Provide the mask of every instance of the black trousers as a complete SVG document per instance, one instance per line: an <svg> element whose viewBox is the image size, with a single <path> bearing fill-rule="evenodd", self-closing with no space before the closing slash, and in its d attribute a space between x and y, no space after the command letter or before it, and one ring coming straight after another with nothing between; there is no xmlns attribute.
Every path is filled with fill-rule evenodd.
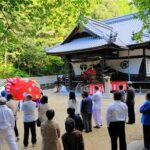
<svg viewBox="0 0 150 150"><path fill-rule="evenodd" d="M117 150L117 140L119 137L119 142L120 150L127 150L126 142L125 127L125 122L119 121L117 122L111 122L108 128L108 130L111 140L111 150Z"/></svg>
<svg viewBox="0 0 150 150"><path fill-rule="evenodd" d="M17 137L19 137L19 135L17 125L17 121L15 119L15 125L14 130L16 138Z"/></svg>
<svg viewBox="0 0 150 150"><path fill-rule="evenodd" d="M144 140L144 144L145 148L150 149L150 125L143 125L143 132Z"/></svg>
<svg viewBox="0 0 150 150"><path fill-rule="evenodd" d="M82 112L82 114L83 121L85 132L93 131L92 130L92 113L83 114Z"/></svg>
<svg viewBox="0 0 150 150"><path fill-rule="evenodd" d="M135 118L134 105L128 105L127 103L128 109L128 119L129 117L128 123L131 124L135 123Z"/></svg>
<svg viewBox="0 0 150 150"><path fill-rule="evenodd" d="M28 146L29 131L30 129L31 133L31 140L32 144L36 144L36 140L37 142L36 137L36 121L32 121L34 122L24 122L24 139L23 143L24 141L24 146Z"/></svg>

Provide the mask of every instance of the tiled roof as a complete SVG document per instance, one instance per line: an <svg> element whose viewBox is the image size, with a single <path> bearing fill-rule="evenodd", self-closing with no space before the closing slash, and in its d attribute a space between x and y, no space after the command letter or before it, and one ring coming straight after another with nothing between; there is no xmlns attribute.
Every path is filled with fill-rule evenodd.
<svg viewBox="0 0 150 150"><path fill-rule="evenodd" d="M134 14L124 15L126 16L117 17L100 21L98 21L91 19L88 18L88 23L83 23L84 28L83 29L84 32L89 32L87 33L91 34L91 37L85 37L71 40L70 42L65 43L65 41L63 42L62 43L50 48L46 48L46 53L53 54L66 53L70 52L70 53L75 51L75 52L92 48L94 48L107 45L111 43L118 46L118 47L126 49L127 47L128 46L136 44L137 42L132 39L134 33L136 33L141 29L142 25L142 21L134 17L138 13L132 13ZM146 32L148 33L145 32L142 37L142 43L146 42L150 42L150 33Z"/></svg>

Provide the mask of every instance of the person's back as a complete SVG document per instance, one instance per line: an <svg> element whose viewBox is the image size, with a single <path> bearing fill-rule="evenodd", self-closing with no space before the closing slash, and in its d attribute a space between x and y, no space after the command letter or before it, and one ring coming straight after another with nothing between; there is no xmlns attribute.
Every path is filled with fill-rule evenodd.
<svg viewBox="0 0 150 150"><path fill-rule="evenodd" d="M13 115L13 111L12 113L11 109L9 109L6 105L2 106L0 104L0 132L3 130L7 130L13 128L15 121L14 117L12 117Z"/></svg>
<svg viewBox="0 0 150 150"><path fill-rule="evenodd" d="M46 112L49 108L48 104L40 104L39 107L38 111L38 115L40 119L41 122L47 121Z"/></svg>
<svg viewBox="0 0 150 150"><path fill-rule="evenodd" d="M81 132L77 130L75 130L75 123L73 119L70 118L66 120L65 125L66 132L67 133L63 134L62 138L62 142L63 144L64 150L84 150L84 142L83 137Z"/></svg>
<svg viewBox="0 0 150 150"><path fill-rule="evenodd" d="M45 95L43 95L40 101L41 102L38 109L38 118L40 119L40 123L41 122L47 121L46 113L49 108L48 101L48 97Z"/></svg>
<svg viewBox="0 0 150 150"><path fill-rule="evenodd" d="M2 144L5 142L3 141L7 142L8 145L10 150L18 150L18 147L15 140L13 133L14 126L15 124L15 120L12 110L7 107L6 104L6 99L2 97L0 97L0 150L2 149Z"/></svg>
<svg viewBox="0 0 150 150"><path fill-rule="evenodd" d="M94 103L93 104L95 109L100 109L101 108L102 94L100 91L95 91L97 92L93 95L92 99Z"/></svg>
<svg viewBox="0 0 150 150"><path fill-rule="evenodd" d="M119 137L119 142L120 150L127 150L126 143L125 126L125 122L128 114L128 110L126 104L120 101L122 96L120 92L115 92L114 95L114 102L110 104L109 105L107 108L106 119L108 130L109 135L111 140L111 146L112 150L117 150L117 141Z"/></svg>
<svg viewBox="0 0 150 150"><path fill-rule="evenodd" d="M121 99L122 102L125 102L125 91L123 89L123 85L119 85L119 89L118 92L120 92L122 96Z"/></svg>
<svg viewBox="0 0 150 150"><path fill-rule="evenodd" d="M128 124L132 124L135 123L135 113L134 108L135 102L134 98L135 100L135 90L132 86L132 82L128 82L128 87L127 94L126 103L128 107Z"/></svg>
<svg viewBox="0 0 150 150"><path fill-rule="evenodd" d="M18 108L18 102L11 99L12 100L9 100L6 104L13 112L14 116L18 115L17 114Z"/></svg>
<svg viewBox="0 0 150 150"><path fill-rule="evenodd" d="M110 122L121 121L125 121L127 117L127 108L126 104L120 101L114 101L113 103L109 104L108 108L110 112L110 114L108 116L109 122L107 122L108 126Z"/></svg>
<svg viewBox="0 0 150 150"><path fill-rule="evenodd" d="M60 130L58 124L56 123L52 120L55 114L54 110L53 109L49 109L48 111L47 109L46 115L48 119L46 122L42 123L41 127L42 143L42 150L61 150L61 146L59 138L60 138Z"/></svg>
<svg viewBox="0 0 150 150"><path fill-rule="evenodd" d="M32 101L32 95L27 95L26 98L25 102L22 105L22 109L24 116L24 139L23 144L24 142L24 147L25 149L28 148L28 144L29 144L28 140L29 136L29 131L31 131L31 140L33 148L36 144L37 139L36 138L36 122L37 118L36 103Z"/></svg>
<svg viewBox="0 0 150 150"><path fill-rule="evenodd" d="M140 113L142 113L141 124L142 122L143 128L143 137L145 150L149 150L150 148L150 94L149 91L146 95L146 100L142 106L140 108Z"/></svg>
<svg viewBox="0 0 150 150"><path fill-rule="evenodd" d="M87 97L82 100L81 111L83 113L92 113L92 107L93 103L92 105L92 99L89 97Z"/></svg>
<svg viewBox="0 0 150 150"><path fill-rule="evenodd" d="M70 118L72 118L75 122L75 128L80 131L82 132L84 128L83 122L80 116L81 115L76 115L75 113L75 109L71 107L67 109L68 116L67 119Z"/></svg>
<svg viewBox="0 0 150 150"><path fill-rule="evenodd" d="M46 134L43 136L43 140L45 141L49 141L51 143L55 142L59 139L60 135L59 136L57 131L58 129L58 124L56 123L52 120L48 120L42 124L42 129L41 127L42 133L42 134Z"/></svg>
<svg viewBox="0 0 150 150"><path fill-rule="evenodd" d="M36 108L36 103L31 100L29 101L25 101L22 105L22 110L24 113L24 122L31 122L36 120L37 119Z"/></svg>
<svg viewBox="0 0 150 150"><path fill-rule="evenodd" d="M135 89L133 87L129 87L127 91L127 96L126 103L130 105L133 105L134 104L135 94Z"/></svg>
<svg viewBox="0 0 150 150"><path fill-rule="evenodd" d="M64 147L64 150L84 150L83 141L82 133L80 131L76 130L75 130L71 133L66 133L62 136L62 140L64 144L65 143L64 145L66 145L66 147Z"/></svg>
<svg viewBox="0 0 150 150"><path fill-rule="evenodd" d="M69 107L71 107L75 109L75 114L80 114L80 103L78 99L76 99L76 96L74 91L70 91L69 95L68 106Z"/></svg>

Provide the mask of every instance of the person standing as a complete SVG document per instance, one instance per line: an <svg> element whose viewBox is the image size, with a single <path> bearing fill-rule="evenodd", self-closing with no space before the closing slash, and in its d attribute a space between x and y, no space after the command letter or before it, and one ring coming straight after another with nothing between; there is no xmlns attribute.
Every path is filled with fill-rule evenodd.
<svg viewBox="0 0 150 150"><path fill-rule="evenodd" d="M93 116L96 126L93 128L100 128L102 125L101 108L102 102L102 94L99 90L98 86L95 86L94 89L96 93L94 94L92 98L93 102Z"/></svg>
<svg viewBox="0 0 150 150"><path fill-rule="evenodd" d="M76 99L75 92L74 91L70 91L69 96L68 105L69 109L71 107L75 109L75 114L77 114L75 115L80 114L80 104L79 100Z"/></svg>
<svg viewBox="0 0 150 150"><path fill-rule="evenodd" d="M58 124L53 121L53 117L55 116L55 113L53 109L49 109L48 111L47 109L46 115L48 119L47 121L42 123L41 127L42 143L42 150L61 150L61 146L59 138L60 138L60 130Z"/></svg>
<svg viewBox="0 0 150 150"><path fill-rule="evenodd" d="M132 82L130 81L129 80L128 85L127 94L126 103L128 107L128 120L127 124L131 124L135 123L135 114L134 110L135 100L135 90L132 86Z"/></svg>
<svg viewBox="0 0 150 150"><path fill-rule="evenodd" d="M117 140L119 137L120 149L121 150L127 150L126 142L125 127L125 123L128 113L128 109L126 104L122 102L121 101L121 96L122 96L120 92L116 92L115 94L114 92L114 102L113 102L108 106L106 115L106 119L108 130L111 141L111 150L117 150Z"/></svg>
<svg viewBox="0 0 150 150"><path fill-rule="evenodd" d="M83 137L81 132L77 130L75 130L75 123L73 119L71 118L70 118L66 120L65 125L66 132L67 133L63 134L62 138L62 142L63 144L64 150L82 150L86 149L84 147L84 142Z"/></svg>
<svg viewBox="0 0 150 150"><path fill-rule="evenodd" d="M15 121L14 131L15 131L16 140L19 141L20 137L19 139L19 134L17 126L17 118L18 106L18 102L13 100L13 95L12 94L8 94L7 97L7 101L6 105L9 106L7 107L11 109L14 115Z"/></svg>
<svg viewBox="0 0 150 150"><path fill-rule="evenodd" d="M76 115L75 113L75 109L71 107L67 109L68 116L67 119L70 118L72 118L75 122L75 128L80 131L82 132L84 128L83 122L80 116L81 115Z"/></svg>
<svg viewBox="0 0 150 150"><path fill-rule="evenodd" d="M121 101L124 102L125 102L125 91L123 89L123 85L119 85L119 88L118 93L119 91L122 95Z"/></svg>
<svg viewBox="0 0 150 150"><path fill-rule="evenodd" d="M18 147L16 143L15 138L13 134L14 126L15 124L15 120L12 110L9 109L6 105L6 99L4 97L0 97L0 150L2 150L2 145L4 141L6 141L8 145L10 150L18 150Z"/></svg>
<svg viewBox="0 0 150 150"><path fill-rule="evenodd" d="M82 100L81 109L81 113L83 120L84 128L86 133L93 131L92 130L92 108L93 104L92 103L92 99L88 96L88 92L85 92L85 90L82 94L83 99Z"/></svg>
<svg viewBox="0 0 150 150"><path fill-rule="evenodd" d="M48 120L47 119L46 113L49 108L48 101L48 97L44 95L43 95L40 101L40 104L38 110L38 118L39 118L41 123Z"/></svg>
<svg viewBox="0 0 150 150"><path fill-rule="evenodd" d="M142 150L150 150L150 93L149 91L146 95L146 101L140 108L140 113L142 113L142 116L141 121L143 125L143 130L144 140L144 144L145 148Z"/></svg>
<svg viewBox="0 0 150 150"><path fill-rule="evenodd" d="M37 116L36 107L36 103L32 101L32 95L28 95L27 94L26 99L23 103L22 105L22 109L24 117L23 119L24 121L24 139L23 144L24 142L24 147L25 149L28 148L28 142L29 134L29 130L31 130L32 142L32 144L33 148L36 144L37 139L36 138L36 124Z"/></svg>

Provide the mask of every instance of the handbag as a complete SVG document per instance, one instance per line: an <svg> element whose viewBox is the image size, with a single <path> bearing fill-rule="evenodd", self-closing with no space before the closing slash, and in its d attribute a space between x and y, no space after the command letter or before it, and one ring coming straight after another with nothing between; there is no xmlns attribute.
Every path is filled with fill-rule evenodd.
<svg viewBox="0 0 150 150"><path fill-rule="evenodd" d="M37 122L37 127L41 127L41 122L39 118L38 117L36 124Z"/></svg>

